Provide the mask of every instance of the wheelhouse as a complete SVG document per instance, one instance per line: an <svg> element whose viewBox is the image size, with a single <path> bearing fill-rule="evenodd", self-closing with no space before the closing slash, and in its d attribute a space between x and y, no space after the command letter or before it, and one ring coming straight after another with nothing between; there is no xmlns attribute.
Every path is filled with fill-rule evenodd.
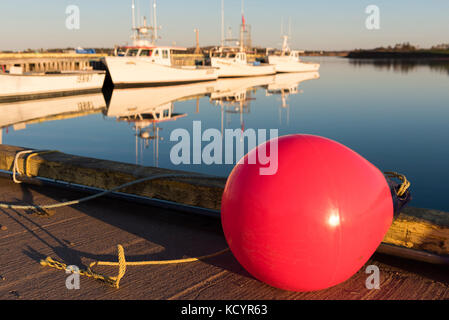
<svg viewBox="0 0 449 320"><path fill-rule="evenodd" d="M187 51L185 48L173 47L146 47L130 46L128 47L120 48L116 55L128 57L136 57L159 58L166 59L170 58L172 53Z"/></svg>

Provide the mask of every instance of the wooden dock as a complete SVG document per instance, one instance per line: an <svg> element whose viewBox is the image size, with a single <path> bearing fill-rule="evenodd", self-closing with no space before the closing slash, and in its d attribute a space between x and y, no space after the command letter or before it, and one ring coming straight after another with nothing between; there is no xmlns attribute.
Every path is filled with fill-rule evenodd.
<svg viewBox="0 0 449 320"><path fill-rule="evenodd" d="M4 67L4 69L9 71L12 66L21 66L24 72L38 72L61 71L71 71L88 70L92 69L91 65L91 61L99 61L101 57L106 56L103 54L54 54L32 53L26 54L0 54L0 73Z"/></svg>
<svg viewBox="0 0 449 320"><path fill-rule="evenodd" d="M368 290L365 286L367 275L364 268L343 284L320 292L298 293L279 290L262 283L253 278L243 269L229 252L216 257L188 264L129 267L118 290L82 276L80 290L67 290L65 283L67 275L62 271L40 266L39 261L47 256L84 268L92 261L117 261L116 245L123 244L128 261L163 260L202 256L222 250L227 246L218 220L106 198L49 212L51 216L42 216L35 213L9 209L0 211L0 299L250 299L449 299L449 275L446 267L377 254L366 264L379 266L381 273L380 290ZM32 157L27 165L23 160L18 164L21 169L28 168L28 173L78 183L107 189L143 176L169 171L56 153ZM436 211L412 208L404 211L383 242L426 251L443 257L448 255L448 214ZM217 180L163 179L128 188L127 192L213 209L219 208L223 181ZM81 193L57 188L27 184L14 184L10 179L0 178L0 202L23 204L51 204L83 197ZM13 156L23 148L0 145L0 170L10 170ZM115 277L117 269L113 267L102 267L97 270Z"/></svg>
<svg viewBox="0 0 449 320"><path fill-rule="evenodd" d="M101 58L107 56L107 54L71 54L49 53L0 53L0 72L2 72L2 68L9 71L12 66L21 66L24 72L37 72L60 71L74 71L91 69L91 61L100 61ZM173 65L188 65L193 66L199 61L204 61L208 57L202 54L172 54L172 61ZM253 62L256 58L260 58L263 56L251 54L247 56L249 62Z"/></svg>

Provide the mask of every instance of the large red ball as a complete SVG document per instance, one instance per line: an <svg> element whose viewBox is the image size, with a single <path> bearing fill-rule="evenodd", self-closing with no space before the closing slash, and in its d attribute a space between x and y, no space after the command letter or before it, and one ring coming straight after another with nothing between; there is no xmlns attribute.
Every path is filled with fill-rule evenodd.
<svg viewBox="0 0 449 320"><path fill-rule="evenodd" d="M392 222L393 216L393 202L389 187L384 176L376 167L352 150L334 141L322 137L307 135L289 135L267 142L265 147L270 150L269 145L277 141L278 147L278 171L273 175L261 175L260 169L268 165L250 164L248 160L261 146L251 151L234 169L228 179L222 199L222 225L226 239L235 257L246 270L256 278L272 286L282 289L296 291L311 291L323 289L336 285L350 278L367 262L383 239Z"/></svg>

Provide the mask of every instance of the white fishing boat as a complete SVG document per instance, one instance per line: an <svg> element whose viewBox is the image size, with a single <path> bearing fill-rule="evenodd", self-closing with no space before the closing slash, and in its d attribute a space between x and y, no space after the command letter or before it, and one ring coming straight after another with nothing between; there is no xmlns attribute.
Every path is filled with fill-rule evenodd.
<svg viewBox="0 0 449 320"><path fill-rule="evenodd" d="M172 51L186 50L183 48L179 48L159 46L131 46L126 48L125 56L105 57L105 63L115 88L146 86L159 86L176 85L196 82L217 80L218 76L216 68L197 66L178 66L172 65Z"/></svg>
<svg viewBox="0 0 449 320"><path fill-rule="evenodd" d="M146 18L142 26L136 28L133 0L132 7L134 39L133 46L128 46L124 48L124 54L120 55L117 50L116 56L110 57L106 57L104 61L115 88L116 87L157 86L163 86L213 80L217 79L218 76L216 68L201 66L194 66L173 64L173 51L185 51L185 48L163 46L155 45L158 38L157 31L159 28L156 24L156 2L154 2L154 17L153 21L154 25L150 27L146 25Z"/></svg>
<svg viewBox="0 0 449 320"><path fill-rule="evenodd" d="M0 101L15 101L31 99L46 98L56 96L61 96L77 94L83 94L95 92L100 92L103 86L106 75L104 71L75 71L63 72L41 73L23 73L21 67L11 67L8 73L0 73Z"/></svg>
<svg viewBox="0 0 449 320"><path fill-rule="evenodd" d="M248 63L247 59L247 55L244 51L236 52L225 52L224 50L220 50L211 55L211 63L212 67L218 68L218 78L243 77L252 77L257 76L272 75L276 73L275 67L272 65L258 62Z"/></svg>
<svg viewBox="0 0 449 320"><path fill-rule="evenodd" d="M240 27L240 39L238 43L238 48L230 47L225 46L226 41L230 41L224 38L224 1L222 1L222 15L221 19L222 25L222 32L221 47L210 54L211 67L218 68L218 74L219 78L249 77L271 75L276 73L274 66L256 61L249 64L246 50L249 47L245 47L244 35L247 28L244 16L244 6L242 0L242 23Z"/></svg>
<svg viewBox="0 0 449 320"><path fill-rule="evenodd" d="M299 72L315 72L319 70L320 64L317 63L305 62L300 59L300 54L303 52L296 50L291 50L288 45L288 36L284 36L284 41L282 51L278 54L268 54L268 63L274 65L276 72L280 73Z"/></svg>

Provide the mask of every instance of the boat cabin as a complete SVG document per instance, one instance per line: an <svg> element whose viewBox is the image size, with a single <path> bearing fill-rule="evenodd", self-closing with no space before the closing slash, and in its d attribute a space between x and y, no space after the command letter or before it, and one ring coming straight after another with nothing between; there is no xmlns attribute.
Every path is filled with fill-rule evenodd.
<svg viewBox="0 0 449 320"><path fill-rule="evenodd" d="M289 55L290 59L294 61L298 61L297 62L301 61L300 56L300 54L304 53L304 51L292 50Z"/></svg>
<svg viewBox="0 0 449 320"><path fill-rule="evenodd" d="M290 57L295 60L299 60L299 52L297 51L291 51L290 53Z"/></svg>
<svg viewBox="0 0 449 320"><path fill-rule="evenodd" d="M168 66L172 65L172 57L173 53L186 51L188 49L175 47L170 47L154 46L148 47L130 46L126 47L117 55L127 57L136 57L149 59L152 62L159 64Z"/></svg>
<svg viewBox="0 0 449 320"><path fill-rule="evenodd" d="M212 58L216 58L223 59L232 60L232 62L242 64L247 64L247 54L244 52L216 52L212 54Z"/></svg>

